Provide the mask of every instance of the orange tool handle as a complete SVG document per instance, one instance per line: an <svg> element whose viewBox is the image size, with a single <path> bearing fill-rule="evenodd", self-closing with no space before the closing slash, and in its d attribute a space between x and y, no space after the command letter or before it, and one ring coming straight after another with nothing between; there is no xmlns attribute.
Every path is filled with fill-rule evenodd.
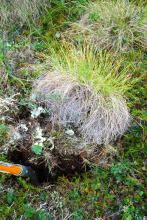
<svg viewBox="0 0 147 220"><path fill-rule="evenodd" d="M6 163L2 161L0 161L0 172L10 174L17 176L19 176L30 177L30 178L35 185L38 185L39 183L38 178L35 171L31 168L31 167L18 164L14 164Z"/></svg>
<svg viewBox="0 0 147 220"><path fill-rule="evenodd" d="M22 170L19 166L14 165L10 166L0 165L0 172L7 173L15 175L17 175L21 174Z"/></svg>
<svg viewBox="0 0 147 220"><path fill-rule="evenodd" d="M13 164L5 163L0 161L0 172L5 173L11 174L14 175L18 175L18 176L22 174L23 172L23 166L17 164Z"/></svg>

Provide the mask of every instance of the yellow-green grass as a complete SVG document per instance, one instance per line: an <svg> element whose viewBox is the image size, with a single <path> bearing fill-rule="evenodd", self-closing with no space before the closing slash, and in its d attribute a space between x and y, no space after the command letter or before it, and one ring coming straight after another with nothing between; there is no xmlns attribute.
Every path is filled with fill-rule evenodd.
<svg viewBox="0 0 147 220"><path fill-rule="evenodd" d="M138 6L134 3L127 0L118 0L114 1L110 0L98 0L94 2L89 2L85 14L81 16L80 20L72 24L70 28L64 33L64 37L69 40L73 40L75 42L83 42L83 40L94 44L97 49L111 49L114 51L128 51L134 49L147 49L147 7L139 5Z"/></svg>
<svg viewBox="0 0 147 220"><path fill-rule="evenodd" d="M120 56L118 57L114 54L105 51L101 51L97 52L92 45L88 46L84 45L78 49L74 46L66 47L60 47L59 51L52 50L51 63L53 69L61 73L65 76L77 82L82 85L87 85L91 87L96 93L100 93L105 96L110 95L116 95L114 96L120 95L124 96L131 87L135 83L136 79L133 79L130 72L131 68L131 64L124 65L124 59Z"/></svg>
<svg viewBox="0 0 147 220"><path fill-rule="evenodd" d="M95 51L92 47L87 46L87 47L77 49L74 45L69 47L61 47L57 52L53 49L49 62L51 65L52 70L47 73L46 76L40 78L35 82L32 97L41 102L45 102L48 108L52 110L51 121L52 123L61 125L67 128L69 127L76 128L89 143L103 144L107 144L123 134L128 127L130 120L129 111L125 99L125 94L134 84L135 80L131 79L131 75L129 73L130 65L125 66L123 62L124 60L109 53L100 51L100 52Z"/></svg>

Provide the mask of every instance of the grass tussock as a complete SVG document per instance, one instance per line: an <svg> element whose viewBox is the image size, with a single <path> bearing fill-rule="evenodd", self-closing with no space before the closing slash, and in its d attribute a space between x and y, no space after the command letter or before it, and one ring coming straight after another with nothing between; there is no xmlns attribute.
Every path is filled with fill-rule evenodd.
<svg viewBox="0 0 147 220"><path fill-rule="evenodd" d="M115 61L110 54L102 52L98 54L91 49L90 48L77 50L74 46L70 51L62 48L60 53L53 53L51 60L53 71L48 73L45 77L40 78L36 83L35 81L32 97L40 101L46 102L48 107L52 110L51 120L53 124L57 123L66 127L70 127L78 129L82 135L86 138L88 142L92 142L99 144L106 144L120 136L125 132L129 124L130 118L126 102L124 97L126 92L132 85L133 81L131 81L130 77L127 73L130 66L123 67L123 60L120 59Z"/></svg>
<svg viewBox="0 0 147 220"><path fill-rule="evenodd" d="M50 5L48 0L12 0L14 1L1 0L0 9L0 20L1 28L4 30L9 30L15 25L19 25L17 26L21 27L25 24L29 25L29 27L31 23L34 23L41 14L41 13L46 11L46 10L49 6Z"/></svg>
<svg viewBox="0 0 147 220"><path fill-rule="evenodd" d="M132 76L128 73L130 70L132 64L124 65L124 60L121 56L117 57L113 54L105 51L101 51L97 52L94 47L94 45L85 45L78 49L74 46L66 44L64 46L60 47L59 51L52 50L52 55L50 59L51 64L54 70L61 73L65 76L71 79L76 81L81 84L85 85L89 85L96 93L100 93L99 92L105 96L114 94L115 96L120 95L124 96L131 87L135 80L130 80Z"/></svg>
<svg viewBox="0 0 147 220"><path fill-rule="evenodd" d="M81 42L86 41L94 44L97 49L112 49L115 51L127 51L136 48L143 49L147 49L147 12L146 7L138 6L134 3L126 0L122 0L112 1L105 0L103 1L90 2L88 5L87 10L78 22L73 23L69 29L64 33L64 37L67 39L76 41Z"/></svg>
<svg viewBox="0 0 147 220"><path fill-rule="evenodd" d="M14 9L7 17L3 10L4 16L0 16L0 21L5 20L0 23L0 32L3 27L4 41L0 40L0 157L0 161L29 165L36 170L40 184L38 187L32 185L29 178L13 177L0 172L0 190L1 194L0 207L0 219L49 219L69 219L73 220L84 219L108 219L137 220L146 219L146 186L145 182L146 168L145 147L147 143L146 85L147 55L147 50L138 50L144 48L145 32L133 32L132 36L126 34L132 32L132 26L128 25L125 35L130 38L121 45L117 44L124 36L118 34L121 26L115 30L117 18L120 13L111 12L112 6L120 4L118 11L122 10L123 1L113 0L101 0L73 0L48 0L51 6L47 13L39 18L45 8L41 7L41 11L35 12L36 8L34 2L41 2L42 6L44 1L31 0L27 1L21 0L0 0L0 6L1 10L4 2L8 5L4 10ZM95 43L97 53L92 48L76 49L71 47L54 52L49 62L45 62L47 53L58 47L62 33L70 22L76 21L83 12L83 8L77 6L82 3L91 5L81 20L75 28L75 32L68 31L70 39L83 40L87 36L86 41ZM130 5L142 11L142 17L147 7L147 0L127 0L128 16L131 12ZM123 134L129 124L129 114L125 97L129 97L130 113L133 119L125 136L113 144L102 146L96 145L96 143L107 143ZM23 13L16 16L21 8L20 3L27 2L34 7L29 17L22 19ZM32 94L39 101L35 103L28 98L32 88L31 83L41 73L42 77L35 81ZM111 48L110 52L100 52L99 48ZM135 78L139 78L141 74L143 78L132 87ZM100 38L97 27L105 34ZM103 10L98 14L97 9L103 4ZM77 30L82 23L83 32ZM108 19L113 13L113 22ZM97 20L100 13L105 16ZM133 81L130 77L133 69ZM140 12L135 21L141 17ZM62 125L52 127L53 124ZM142 28L142 19L139 21ZM19 3L16 7L11 5ZM43 102L41 107L38 102ZM18 96L12 96L18 92ZM28 27L29 21L32 26Z"/></svg>

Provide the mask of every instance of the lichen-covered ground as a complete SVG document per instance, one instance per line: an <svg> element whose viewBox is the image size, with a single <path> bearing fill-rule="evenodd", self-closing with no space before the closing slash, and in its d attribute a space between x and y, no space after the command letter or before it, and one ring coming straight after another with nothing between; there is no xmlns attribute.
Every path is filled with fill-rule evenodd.
<svg viewBox="0 0 147 220"><path fill-rule="evenodd" d="M123 137L111 145L101 150L102 158L99 165L95 165L88 161L88 166L83 165L82 170L77 169L77 172L72 173L68 173L68 167L62 167L65 172L58 172L55 176L47 175L49 168L45 169L44 163L34 167L39 170L40 185L36 186L31 183L29 178L16 177L3 174L0 174L0 220L50 220L63 219L80 220L84 219L89 220L103 219L144 220L147 218L146 209L146 154L145 147L147 144L147 124L146 101L147 91L146 87L147 65L147 50L136 50L123 53L127 63L133 66L132 70L135 78L142 77L128 94L130 112L132 117L131 121L131 125ZM46 7L46 12L35 20L24 23L24 16L20 23L20 18L17 20L16 25L6 26L2 25L4 30L0 30L0 92L0 106L4 100L6 101L4 109L0 112L0 161L12 162L24 162L21 154L15 151L14 152L9 149L9 145L3 148L9 139L14 128L21 120L23 124L28 122L28 115L36 109L36 105L30 101L30 97L33 80L50 69L50 65L48 57L52 48L58 48L61 43L62 34L68 27L71 22L75 22L80 16L84 12L87 1L83 0L67 1L56 0L50 1L50 8ZM58 132L54 134L56 141L62 139L62 135ZM32 153L37 156L40 154L40 148L36 147ZM147 8L147 4L145 0L139 2ZM95 21L95 14L92 14L92 20ZM0 11L4 13L4 8L0 7ZM30 158L26 154L25 162ZM139 1L134 1L134 4L138 5ZM68 130L69 135L73 132ZM4 99L9 96L11 99ZM46 4L47 0L42 3ZM0 22L4 22L3 18ZM74 163L80 162L79 160Z"/></svg>

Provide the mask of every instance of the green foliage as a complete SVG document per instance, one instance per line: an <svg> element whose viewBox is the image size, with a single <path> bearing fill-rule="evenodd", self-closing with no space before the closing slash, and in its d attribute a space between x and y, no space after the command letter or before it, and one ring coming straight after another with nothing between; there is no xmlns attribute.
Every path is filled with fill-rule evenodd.
<svg viewBox="0 0 147 220"><path fill-rule="evenodd" d="M66 191L65 203L70 209L74 214L72 219L80 219L81 217L86 219L97 218L102 218L105 216L108 218L114 215L121 219L141 219L145 210L143 207L144 205L144 198L145 188L144 183L139 181L140 178L142 178L134 168L135 168L133 163L130 167L127 166L125 161L119 162L109 168L105 169L98 167L94 168L93 172L89 174L85 174L84 177L75 178L70 182L66 179L61 179L63 186L62 184L60 190L64 195ZM132 177L135 173L136 177ZM67 187L65 190L65 186Z"/></svg>
<svg viewBox="0 0 147 220"><path fill-rule="evenodd" d="M61 33L60 30L66 27L71 21L75 21L84 10L84 6L88 3L86 2L88 1L84 0L71 1L67 0L63 1L59 0L51 1L51 9L44 15L41 18L43 32L45 32L45 38L48 43L49 43L54 39L52 38L56 39L60 38Z"/></svg>
<svg viewBox="0 0 147 220"><path fill-rule="evenodd" d="M35 213L35 209L29 206L29 204L25 206L25 211L24 215L27 219L31 219L33 217Z"/></svg>
<svg viewBox="0 0 147 220"><path fill-rule="evenodd" d="M10 188L7 189L6 187L5 192L4 194L3 189L4 191L3 185L0 189L0 192L2 196L1 198L0 207L0 213L1 219L7 219L5 218L11 219L11 218L14 214L14 209L16 214L16 219L19 219L22 214L25 219L29 219L33 220L34 218L46 220L49 215L48 213L43 210L45 209L39 209L37 212L35 208L34 209L30 203L34 204L32 203L37 202L41 202L41 200L39 200L39 196L42 191L43 193L43 191L25 183L25 185L28 185L27 189L18 181L16 185L12 187L11 184L13 185L15 183L11 180L10 184ZM42 202L45 202L45 200L42 200ZM8 180L9 182L10 178L10 176ZM5 183L5 185L7 184L9 183Z"/></svg>
<svg viewBox="0 0 147 220"><path fill-rule="evenodd" d="M9 190L8 188L7 197L7 201L10 206L14 200L14 190L15 189L11 188Z"/></svg>
<svg viewBox="0 0 147 220"><path fill-rule="evenodd" d="M10 130L8 126L4 124L0 124L0 146L1 146L6 143L7 139L7 135L8 136Z"/></svg>
<svg viewBox="0 0 147 220"><path fill-rule="evenodd" d="M38 144L36 144L32 146L32 150L35 154L40 155L42 152L42 146Z"/></svg>
<svg viewBox="0 0 147 220"><path fill-rule="evenodd" d="M52 68L60 72L73 80L77 81L82 84L92 86L95 91L105 95L124 95L132 86L137 80L130 77L129 71L131 67L131 63L124 66L124 59L120 57L112 57L111 53L101 51L97 53L92 46L88 46L84 45L84 48L77 49L76 47L68 47L60 47L60 50L57 51L53 50L51 60L52 64Z"/></svg>

